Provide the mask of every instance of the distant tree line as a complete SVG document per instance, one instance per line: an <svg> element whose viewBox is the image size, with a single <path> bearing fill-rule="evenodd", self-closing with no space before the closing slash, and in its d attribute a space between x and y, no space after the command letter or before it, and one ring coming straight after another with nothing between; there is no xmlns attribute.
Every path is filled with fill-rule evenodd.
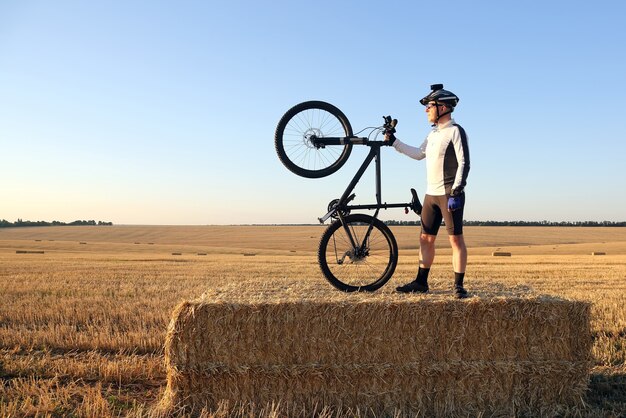
<svg viewBox="0 0 626 418"><path fill-rule="evenodd" d="M10 222L4 219L0 220L0 227L21 227L44 226L73 226L82 225L80 226L89 225L100 225L109 226L114 224L111 222L107 222L91 220L78 220L68 223L57 221L48 222L46 221L32 221L19 219L15 222Z"/></svg>
<svg viewBox="0 0 626 418"><path fill-rule="evenodd" d="M470 226L549 226L578 227L626 227L626 221L617 222L611 221L570 221L518 221L469 221L465 220L463 225ZM402 221L390 220L385 222L388 225L420 225L420 221Z"/></svg>

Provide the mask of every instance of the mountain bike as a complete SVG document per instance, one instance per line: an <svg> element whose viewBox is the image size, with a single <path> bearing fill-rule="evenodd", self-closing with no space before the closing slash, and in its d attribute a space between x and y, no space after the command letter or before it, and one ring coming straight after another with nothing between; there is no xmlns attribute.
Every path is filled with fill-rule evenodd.
<svg viewBox="0 0 626 418"><path fill-rule="evenodd" d="M387 225L377 217L381 209L404 208L406 214L410 209L419 215L422 207L415 190L411 188L412 200L407 203L383 203L381 192L381 147L389 145L389 141L375 140L381 134L394 134L397 120L385 115L383 126L364 128L358 134L370 130L367 138L354 135L349 121L341 110L329 103L321 101L307 101L293 107L285 113L278 123L275 134L275 148L281 162L293 173L308 178L321 178L334 173L346 163L354 145L368 146L370 150L364 161L340 198L332 200L328 205L326 214L318 219L321 224L329 218L333 220L321 237L318 249L318 260L323 275L337 289L348 292L361 291L375 291L384 285L392 276L396 268L398 257L397 241ZM356 205L350 204L355 197L353 191L371 162L375 160L376 190L376 203ZM350 213L355 210L375 210L373 216L362 213Z"/></svg>

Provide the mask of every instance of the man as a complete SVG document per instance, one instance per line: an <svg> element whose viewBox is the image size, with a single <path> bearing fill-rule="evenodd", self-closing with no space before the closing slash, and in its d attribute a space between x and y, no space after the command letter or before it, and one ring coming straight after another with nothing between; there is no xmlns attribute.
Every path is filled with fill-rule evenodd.
<svg viewBox="0 0 626 418"><path fill-rule="evenodd" d="M424 106L427 117L433 128L422 145L418 148L406 144L395 138L394 134L386 134L385 139L398 151L412 158L419 160L426 158L427 170L427 188L421 215L420 253L419 270L415 280L396 289L400 292L408 293L413 292L426 293L429 289L427 278L435 256L435 240L443 218L452 248L452 261L454 273L455 294L456 298L465 298L469 293L462 287L467 263L467 249L464 241L462 224L465 201L464 189L470 167L470 163L467 136L463 128L454 122L451 115L459 101L458 97L451 92L443 89L443 84L431 85L431 93L419 101Z"/></svg>

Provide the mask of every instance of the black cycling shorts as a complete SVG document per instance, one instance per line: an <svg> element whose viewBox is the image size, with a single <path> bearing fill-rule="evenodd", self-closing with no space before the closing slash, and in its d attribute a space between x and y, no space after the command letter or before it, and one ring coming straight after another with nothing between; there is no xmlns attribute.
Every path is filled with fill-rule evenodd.
<svg viewBox="0 0 626 418"><path fill-rule="evenodd" d="M430 235L437 235L442 221L445 220L446 229L449 235L461 235L463 232L463 214L465 202L465 194L463 193L460 195L462 203L460 208L449 213L447 204L449 195L441 196L432 196L427 194L424 201L421 216L422 233Z"/></svg>

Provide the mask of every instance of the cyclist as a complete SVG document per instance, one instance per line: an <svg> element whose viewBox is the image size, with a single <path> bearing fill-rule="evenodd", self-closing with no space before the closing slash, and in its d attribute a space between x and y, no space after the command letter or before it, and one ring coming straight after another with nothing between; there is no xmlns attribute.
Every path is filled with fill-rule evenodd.
<svg viewBox="0 0 626 418"><path fill-rule="evenodd" d="M454 272L455 294L456 298L465 298L468 294L463 285L467 261L467 249L464 241L462 224L465 201L464 189L470 167L470 162L467 136L463 128L454 121L451 115L460 99L454 93L443 89L443 84L431 85L431 92L419 102L424 105L428 120L433 128L421 146L417 148L406 144L399 140L392 134L385 135L385 139L398 151L414 159L420 160L426 158L427 174L427 188L421 215L420 252L419 269L415 280L402 286L397 287L397 291L406 293L413 292L426 293L429 289L427 278L435 256L435 240L443 218L452 248L452 261Z"/></svg>

